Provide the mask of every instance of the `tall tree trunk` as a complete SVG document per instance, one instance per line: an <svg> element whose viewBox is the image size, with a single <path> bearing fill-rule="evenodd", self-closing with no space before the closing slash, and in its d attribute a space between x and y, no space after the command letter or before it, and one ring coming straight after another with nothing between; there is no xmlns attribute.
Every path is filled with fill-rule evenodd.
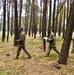
<svg viewBox="0 0 74 75"><path fill-rule="evenodd" d="M3 18L3 26L2 37L2 42L4 42L5 36L6 24L6 0L4 0L3 9L3 15L4 13Z"/></svg>
<svg viewBox="0 0 74 75"><path fill-rule="evenodd" d="M30 19L29 30L29 37L30 37L32 26L32 21L33 21L32 17L33 13L32 8L32 4L31 7L31 12Z"/></svg>
<svg viewBox="0 0 74 75"><path fill-rule="evenodd" d="M14 25L13 16L13 0L12 1L12 7L11 14L12 12L11 23L11 36L13 36L13 23Z"/></svg>
<svg viewBox="0 0 74 75"><path fill-rule="evenodd" d="M62 10L60 11L59 22L59 30L58 35L61 36L61 32L62 22L62 17L63 13L62 15ZM60 2L60 8L62 4Z"/></svg>
<svg viewBox="0 0 74 75"><path fill-rule="evenodd" d="M54 32L55 36L56 36L58 24L58 16L59 4L59 0L58 0L57 9L57 14L56 12L57 17L55 23L55 27Z"/></svg>
<svg viewBox="0 0 74 75"><path fill-rule="evenodd" d="M51 17L52 13L51 15L52 11L52 0L50 0L49 12L49 20L48 31L48 37L50 34L49 29L51 26Z"/></svg>
<svg viewBox="0 0 74 75"><path fill-rule="evenodd" d="M66 36L64 40L62 45L61 52L58 62L60 64L67 64L67 60L68 58L70 45L72 37L72 35L74 27L74 0L73 1L73 3L72 4L70 13L69 18L69 23L67 31Z"/></svg>
<svg viewBox="0 0 74 75"><path fill-rule="evenodd" d="M19 18L18 28L22 27L21 26L21 18L22 8L22 4L23 0L20 0L20 7ZM20 32L18 30L18 39L20 36Z"/></svg>
<svg viewBox="0 0 74 75"><path fill-rule="evenodd" d="M47 0L44 0L44 1L43 5L44 3L43 8L43 16L42 29L42 37L45 37L46 35L46 18L47 6ZM44 51L46 50L46 42L43 38Z"/></svg>
<svg viewBox="0 0 74 75"><path fill-rule="evenodd" d="M67 8L66 15L67 13L66 18L66 31L67 31L69 19L68 16L69 18L69 0L67 0Z"/></svg>
<svg viewBox="0 0 74 75"><path fill-rule="evenodd" d="M64 3L63 12L64 12L63 19L63 39L65 36L65 17L66 19L65 15L66 14L65 11L66 11L65 8L66 8Z"/></svg>
<svg viewBox="0 0 74 75"><path fill-rule="evenodd" d="M35 2L36 1L32 0L33 4L33 28L34 38L36 38L37 29L36 18L36 7Z"/></svg>
<svg viewBox="0 0 74 75"><path fill-rule="evenodd" d="M8 7L7 5L8 11L7 10L8 14L8 24L7 35L7 43L9 40L9 34L10 22L10 2L8 2Z"/></svg>
<svg viewBox="0 0 74 75"><path fill-rule="evenodd" d="M26 4L25 15L25 32L27 35L27 0L26 0Z"/></svg>
<svg viewBox="0 0 74 75"><path fill-rule="evenodd" d="M29 10L30 4L29 6L30 3L29 2L31 1L27 0L26 0L27 4L26 5L26 35L28 31L29 19Z"/></svg>
<svg viewBox="0 0 74 75"><path fill-rule="evenodd" d="M53 16L52 25L52 30L54 33L54 29L55 19L55 10L56 4L56 0L54 0L53 12Z"/></svg>
<svg viewBox="0 0 74 75"><path fill-rule="evenodd" d="M20 7L19 18L19 24L18 25L20 29L21 26L21 18L22 8L22 4L23 0L20 0Z"/></svg>
<svg viewBox="0 0 74 75"><path fill-rule="evenodd" d="M35 9L34 0L32 0L32 4L33 10L33 18L32 16L33 20L32 31L32 38L34 34L34 30L35 20Z"/></svg>
<svg viewBox="0 0 74 75"><path fill-rule="evenodd" d="M17 6L17 0L15 0L15 23L14 27L15 25L14 29L15 33L14 38L14 46L17 46L18 44L16 40L18 39L18 19Z"/></svg>
<svg viewBox="0 0 74 75"><path fill-rule="evenodd" d="M42 0L40 0L40 8L41 6L40 15L40 20L39 31L40 36L41 36L42 26Z"/></svg>

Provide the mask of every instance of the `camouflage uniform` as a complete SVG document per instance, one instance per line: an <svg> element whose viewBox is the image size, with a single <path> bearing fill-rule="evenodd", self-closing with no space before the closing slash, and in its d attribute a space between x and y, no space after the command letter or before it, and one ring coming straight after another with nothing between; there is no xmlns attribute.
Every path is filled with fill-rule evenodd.
<svg viewBox="0 0 74 75"><path fill-rule="evenodd" d="M18 41L18 48L17 52L16 59L18 59L21 49L23 49L23 51L27 54L29 58L31 57L29 53L28 53L26 49L25 43L24 39L25 41L25 34L26 33L22 32L20 34L20 39Z"/></svg>
<svg viewBox="0 0 74 75"><path fill-rule="evenodd" d="M48 57L52 48L53 48L54 51L59 54L58 50L56 48L55 42L56 44L55 36L53 32L52 31L49 37L48 36L47 42L51 43L49 45L49 50L47 54Z"/></svg>

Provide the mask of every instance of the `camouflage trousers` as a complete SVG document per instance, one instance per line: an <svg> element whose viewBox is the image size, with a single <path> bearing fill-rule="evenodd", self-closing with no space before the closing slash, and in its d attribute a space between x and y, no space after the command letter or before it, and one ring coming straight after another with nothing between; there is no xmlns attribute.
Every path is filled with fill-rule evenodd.
<svg viewBox="0 0 74 75"><path fill-rule="evenodd" d="M51 44L49 44L47 56L49 56L51 49L52 49L58 54L60 54L58 50L57 50L55 45Z"/></svg>
<svg viewBox="0 0 74 75"><path fill-rule="evenodd" d="M25 45L18 45L17 53L16 58L17 60L20 54L21 49L23 49L23 51L27 54L29 58L31 57L29 53L27 51Z"/></svg>

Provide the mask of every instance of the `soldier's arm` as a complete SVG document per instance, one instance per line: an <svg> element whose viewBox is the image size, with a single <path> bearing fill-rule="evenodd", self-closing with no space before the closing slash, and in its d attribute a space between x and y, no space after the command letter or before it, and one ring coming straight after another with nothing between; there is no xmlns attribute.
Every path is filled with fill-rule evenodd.
<svg viewBox="0 0 74 75"><path fill-rule="evenodd" d="M53 34L52 33L51 40L55 40L55 35Z"/></svg>
<svg viewBox="0 0 74 75"><path fill-rule="evenodd" d="M55 39L54 33L52 36L51 34L51 38L49 38L48 37L47 42L53 42Z"/></svg>
<svg viewBox="0 0 74 75"><path fill-rule="evenodd" d="M50 42L52 40L50 39L48 37L47 42Z"/></svg>
<svg viewBox="0 0 74 75"><path fill-rule="evenodd" d="M19 40L17 40L15 41L19 42L23 39L17 39Z"/></svg>
<svg viewBox="0 0 74 75"><path fill-rule="evenodd" d="M21 39L16 40L19 41L21 41Z"/></svg>

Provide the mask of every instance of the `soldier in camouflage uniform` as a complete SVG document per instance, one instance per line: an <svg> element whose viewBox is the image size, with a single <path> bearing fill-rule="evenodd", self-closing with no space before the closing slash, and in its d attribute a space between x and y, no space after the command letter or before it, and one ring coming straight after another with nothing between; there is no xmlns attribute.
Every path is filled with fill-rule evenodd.
<svg viewBox="0 0 74 75"><path fill-rule="evenodd" d="M59 52L56 48L55 42L56 44L56 39L54 33L52 32L52 28L49 29L50 35L47 40L48 43L49 41L49 50L47 54L48 57L52 48L53 48L53 49L57 54L61 54Z"/></svg>
<svg viewBox="0 0 74 75"><path fill-rule="evenodd" d="M24 40L26 40L25 33L23 32L23 28L19 28L20 36L21 37L17 40L18 44L18 48L17 52L16 59L18 59L21 49L23 49L23 50L28 56L28 58L31 58L30 54L28 53L26 49L25 42Z"/></svg>

